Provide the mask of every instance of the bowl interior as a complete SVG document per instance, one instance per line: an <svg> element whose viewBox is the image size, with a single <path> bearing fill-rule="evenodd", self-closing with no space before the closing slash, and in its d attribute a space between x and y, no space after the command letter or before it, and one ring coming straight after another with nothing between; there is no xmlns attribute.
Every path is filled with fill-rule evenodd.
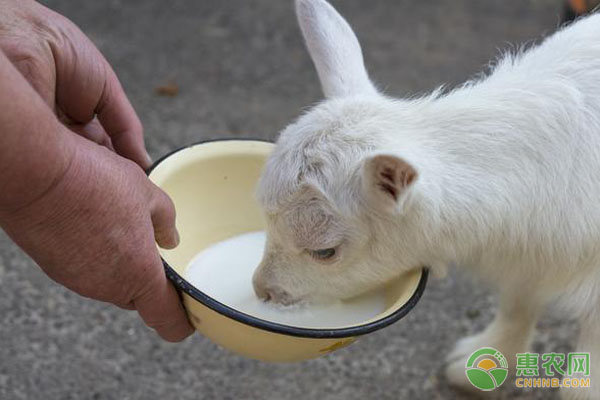
<svg viewBox="0 0 600 400"><path fill-rule="evenodd" d="M238 140L229 140L204 143L189 147L174 153L162 160L150 173L150 179L169 194L174 201L177 212L177 224L181 239L180 245L174 250L160 249L161 257L183 278L186 267L197 254L209 245L240 234L264 229L264 220L260 209L255 199L255 187L267 156L273 148L273 144L265 142ZM386 301L385 311L371 319L363 322L361 325L384 318L398 310L410 299L417 289L422 273L419 269L404 275L384 288ZM228 271L223 271L225 278Z"/></svg>

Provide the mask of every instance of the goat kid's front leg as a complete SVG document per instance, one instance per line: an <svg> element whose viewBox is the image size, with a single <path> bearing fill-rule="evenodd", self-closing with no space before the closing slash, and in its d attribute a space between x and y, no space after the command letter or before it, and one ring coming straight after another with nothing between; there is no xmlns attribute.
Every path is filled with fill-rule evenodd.
<svg viewBox="0 0 600 400"><path fill-rule="evenodd" d="M518 291L503 292L500 297L499 309L492 323L482 332L459 340L446 359L448 365L446 369L446 376L450 383L463 389L476 390L467 380L465 372L465 365L471 354L482 347L491 347L501 352L506 358L509 365L509 370L514 373L516 364L516 354L526 352L529 346L541 306L523 295L528 294L527 290Z"/></svg>

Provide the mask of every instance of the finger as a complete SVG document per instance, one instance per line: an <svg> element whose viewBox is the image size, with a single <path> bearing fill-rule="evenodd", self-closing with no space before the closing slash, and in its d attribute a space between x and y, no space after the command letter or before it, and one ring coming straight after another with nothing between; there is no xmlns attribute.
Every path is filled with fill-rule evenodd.
<svg viewBox="0 0 600 400"><path fill-rule="evenodd" d="M98 120L95 118L87 124L68 124L67 126L70 130L83 137L89 140L107 148L110 150L114 151L114 147L112 143L111 139L102 126Z"/></svg>
<svg viewBox="0 0 600 400"><path fill-rule="evenodd" d="M27 41L17 40L9 35L8 37L0 37L0 47L4 53L22 75L51 109L55 110L55 94L56 76L54 68L48 68L44 61L53 59L52 53L48 47L39 45Z"/></svg>
<svg viewBox="0 0 600 400"><path fill-rule="evenodd" d="M151 160L144 146L142 125L113 70L105 59L88 38L70 21L65 21L68 40L51 44L54 48L57 78L56 99L59 107L72 119L81 124L86 124L92 120L96 114L105 131L110 137L116 152L123 156L132 160L145 169L151 165Z"/></svg>
<svg viewBox="0 0 600 400"><path fill-rule="evenodd" d="M170 342L178 342L183 340L192 334L194 330L189 321L186 314L177 292L167 279L164 273L159 259L157 259L157 264L154 268L155 276L143 294L134 300L134 304L139 314L144 321L146 325L152 328L164 339Z"/></svg>
<svg viewBox="0 0 600 400"><path fill-rule="evenodd" d="M131 104L126 96L120 83L116 75L110 66L107 63L107 71L106 82L103 93L95 110L101 123L110 137L116 151L119 154L134 161L144 169L150 167L152 161L146 150L143 137L143 128L141 123Z"/></svg>
<svg viewBox="0 0 600 400"><path fill-rule="evenodd" d="M176 213L174 205L172 201L167 194L157 187L153 185L153 192L152 197L153 201L151 214L152 222L154 227L155 239L158 244L163 248L170 249L177 247L180 240L178 232L176 228Z"/></svg>

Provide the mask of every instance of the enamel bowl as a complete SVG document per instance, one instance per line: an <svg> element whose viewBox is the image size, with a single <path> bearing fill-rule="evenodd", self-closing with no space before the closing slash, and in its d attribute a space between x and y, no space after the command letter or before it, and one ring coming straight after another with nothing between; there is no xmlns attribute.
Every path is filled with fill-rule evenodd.
<svg viewBox="0 0 600 400"><path fill-rule="evenodd" d="M264 320L245 314L215 300L196 288L184 279L185 269L196 254L212 244L243 233L264 230L262 214L255 200L255 187L265 161L274 146L268 142L245 140L225 140L195 144L173 152L156 162L149 172L150 179L170 195L173 200L177 211L177 225L181 238L180 246L173 250L159 249L167 276L180 291L191 322L200 333L217 344L235 353L255 359L273 362L292 362L316 358L351 344L359 337L383 328L401 319L415 306L425 289L428 273L426 268L404 275L385 288L386 310L373 318L353 326L316 329L285 325ZM227 279L228 272L223 270L223 279Z"/></svg>

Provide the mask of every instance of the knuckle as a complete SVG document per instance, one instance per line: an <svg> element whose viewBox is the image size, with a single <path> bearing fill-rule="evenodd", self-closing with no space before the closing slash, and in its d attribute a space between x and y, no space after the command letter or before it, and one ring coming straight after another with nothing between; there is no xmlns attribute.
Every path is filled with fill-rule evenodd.
<svg viewBox="0 0 600 400"><path fill-rule="evenodd" d="M136 182L142 182L145 184L150 182L144 170L137 164L133 161L125 158L121 158L124 164L125 169L127 174Z"/></svg>
<svg viewBox="0 0 600 400"><path fill-rule="evenodd" d="M161 189L155 186L155 190L157 203L157 207L159 207L161 212L164 214L167 219L174 219L176 211L174 203L172 199Z"/></svg>

